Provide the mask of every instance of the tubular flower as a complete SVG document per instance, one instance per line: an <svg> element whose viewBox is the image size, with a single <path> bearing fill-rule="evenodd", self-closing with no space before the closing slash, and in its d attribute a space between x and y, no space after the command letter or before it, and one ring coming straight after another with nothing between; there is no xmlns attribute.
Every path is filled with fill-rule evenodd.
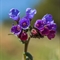
<svg viewBox="0 0 60 60"><path fill-rule="evenodd" d="M39 30L41 30L44 26L44 25L43 21L39 19L39 20L36 21L34 25L34 27L38 29Z"/></svg>
<svg viewBox="0 0 60 60"><path fill-rule="evenodd" d="M43 36L47 36L49 33L49 29L46 27L45 27L40 30L40 34Z"/></svg>
<svg viewBox="0 0 60 60"><path fill-rule="evenodd" d="M49 40L50 38L50 40L55 37L55 33L57 33L55 31L51 30L47 36Z"/></svg>
<svg viewBox="0 0 60 60"><path fill-rule="evenodd" d="M19 18L19 16L20 12L16 9L12 8L9 13L10 18L12 18L14 20L18 20Z"/></svg>
<svg viewBox="0 0 60 60"><path fill-rule="evenodd" d="M26 18L32 19L37 12L36 9L31 10L33 9L30 8L27 8L26 11Z"/></svg>
<svg viewBox="0 0 60 60"><path fill-rule="evenodd" d="M46 25L49 29L50 30L55 30L55 32L57 27L56 23L54 23L50 24L52 23Z"/></svg>
<svg viewBox="0 0 60 60"><path fill-rule="evenodd" d="M21 29L19 25L14 25L13 27L12 25L11 32L16 35L17 35L21 33Z"/></svg>
<svg viewBox="0 0 60 60"><path fill-rule="evenodd" d="M20 27L25 30L29 28L30 24L30 20L25 18L22 18L19 22Z"/></svg>
<svg viewBox="0 0 60 60"><path fill-rule="evenodd" d="M46 21L46 23L50 23L53 19L52 15L51 14L47 14L43 16L44 17L41 19Z"/></svg>

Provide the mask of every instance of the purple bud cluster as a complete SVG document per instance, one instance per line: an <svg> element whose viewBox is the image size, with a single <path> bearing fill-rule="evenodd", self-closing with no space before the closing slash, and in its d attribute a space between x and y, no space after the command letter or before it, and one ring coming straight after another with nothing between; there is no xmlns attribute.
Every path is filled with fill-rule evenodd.
<svg viewBox="0 0 60 60"><path fill-rule="evenodd" d="M28 34L27 33L29 30L31 34L29 35L32 37L36 36L35 37L41 36L40 37L40 38L45 36L49 37L47 38L50 39L50 40L55 37L56 31L56 27L57 29L56 22L55 24L53 18L51 14L48 14L44 15L42 19L35 20L37 21L35 22L33 27L31 27L30 22L31 24L31 20L35 17L33 16L37 13L36 9L31 10L33 9L30 8L27 8L26 11L26 15L22 18L20 18L19 14L20 16L20 12L16 9L12 8L14 9L11 9L9 13L9 17L13 19L14 21L19 22L17 24L12 26L11 31L13 34L17 35L17 37L24 41L26 41L28 38Z"/></svg>

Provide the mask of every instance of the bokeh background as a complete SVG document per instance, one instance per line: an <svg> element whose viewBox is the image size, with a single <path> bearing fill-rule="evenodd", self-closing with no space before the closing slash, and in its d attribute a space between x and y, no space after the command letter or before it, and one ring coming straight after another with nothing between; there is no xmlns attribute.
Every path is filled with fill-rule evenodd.
<svg viewBox="0 0 60 60"><path fill-rule="evenodd" d="M48 13L51 14L52 14L54 20L57 25L57 33L55 38L51 40L50 41L47 37L43 37L45 38L38 40L40 39L34 39L32 38L29 44L28 50L33 56L34 60L60 60L60 0L0 0L0 9L1 7L0 12L0 60L22 60L23 58L23 52L24 46L19 40L16 36L12 35L8 35L10 32L11 34L10 29L11 27L13 22L16 23L11 19L9 18L8 14L10 9L12 8L16 8L21 12L20 17L23 17L25 14L26 7L27 8L29 7L33 9L35 8L37 11L37 13L33 19L31 25L33 25L33 24L37 19L41 19L44 15Z"/></svg>

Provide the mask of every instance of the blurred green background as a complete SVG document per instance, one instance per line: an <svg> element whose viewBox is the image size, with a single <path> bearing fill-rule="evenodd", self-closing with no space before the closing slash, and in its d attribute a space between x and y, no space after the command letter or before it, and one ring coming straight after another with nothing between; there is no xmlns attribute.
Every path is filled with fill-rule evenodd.
<svg viewBox="0 0 60 60"><path fill-rule="evenodd" d="M0 2L1 6L0 4L1 7L0 12L0 60L23 60L23 52L24 46L19 40L16 36L12 35L9 36L8 34L10 33L10 29L12 25L12 22L16 23L11 19L9 18L8 14L10 9L12 8L16 8L20 10L21 12L21 16L22 18L25 14L25 9L29 7L34 9L34 7L37 11L37 13L33 19L31 25L33 25L33 24L37 19L41 19L46 13L52 14L54 20L57 25L57 33L55 38L51 40L50 41L47 37L43 37L45 38L38 40L40 39L34 39L32 38L29 44L28 50L33 56L34 60L60 60L60 0L12 0L14 1L10 0L11 1L5 0L6 1L2 0Z"/></svg>

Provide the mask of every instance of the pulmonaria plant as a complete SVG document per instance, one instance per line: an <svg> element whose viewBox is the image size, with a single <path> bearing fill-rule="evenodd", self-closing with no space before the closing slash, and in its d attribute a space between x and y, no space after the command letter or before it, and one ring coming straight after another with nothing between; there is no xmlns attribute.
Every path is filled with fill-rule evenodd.
<svg viewBox="0 0 60 60"><path fill-rule="evenodd" d="M26 11L26 15L22 18L20 18L19 14L20 16L20 14L19 10L12 8L9 13L9 17L11 18L15 21L16 21L17 24L12 26L11 28L11 32L19 38L21 42L25 45L24 50L24 60L33 60L33 59L32 55L28 52L27 53L28 44L30 40L30 38L44 38L44 36L47 36L49 40L50 40L55 37L56 31L56 27L57 29L56 22L55 24L53 18L51 14L48 14L44 15L42 19L37 19L33 26L31 26L31 20L35 17L33 16L37 13L36 9L27 8ZM29 32L30 32L30 33L29 34Z"/></svg>

